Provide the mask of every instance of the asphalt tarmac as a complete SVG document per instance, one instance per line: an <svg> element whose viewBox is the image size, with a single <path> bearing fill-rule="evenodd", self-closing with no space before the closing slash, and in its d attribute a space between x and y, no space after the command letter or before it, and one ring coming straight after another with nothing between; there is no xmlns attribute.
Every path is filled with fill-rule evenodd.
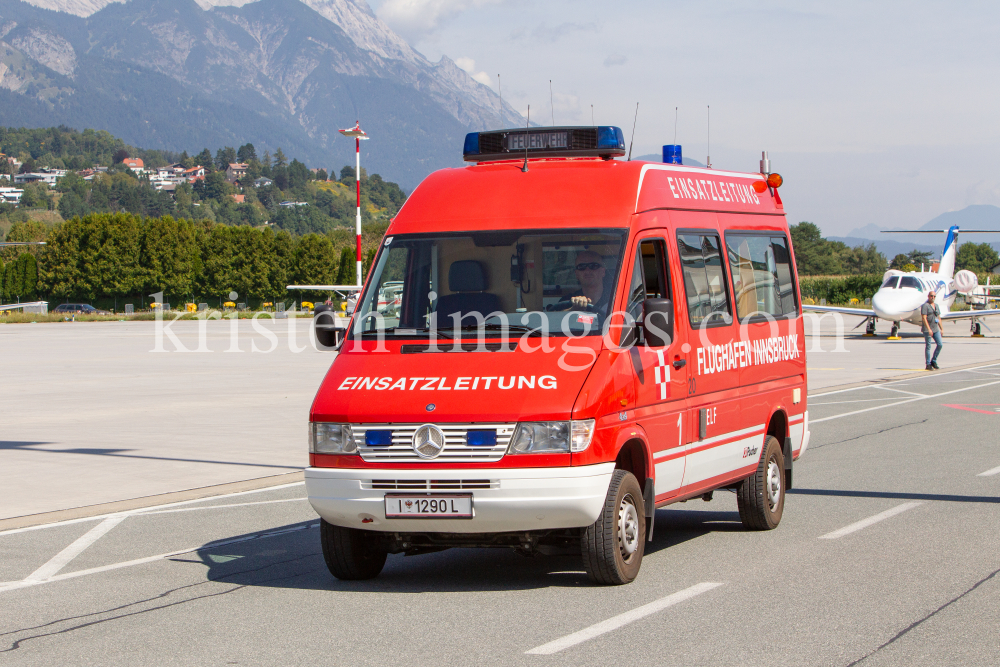
<svg viewBox="0 0 1000 667"><path fill-rule="evenodd" d="M1000 445L1000 363L843 390L814 390L808 399L813 442L796 467L781 524L774 532L747 532L740 525L734 494L718 491L711 502L691 501L657 511L655 535L636 582L612 588L590 585L576 556L523 557L507 550L455 550L413 557L391 556L381 577L366 583L339 582L329 575L321 557L317 519L296 484L0 533L0 607L0 662L5 665L475 665L827 665L1000 664Z"/></svg>

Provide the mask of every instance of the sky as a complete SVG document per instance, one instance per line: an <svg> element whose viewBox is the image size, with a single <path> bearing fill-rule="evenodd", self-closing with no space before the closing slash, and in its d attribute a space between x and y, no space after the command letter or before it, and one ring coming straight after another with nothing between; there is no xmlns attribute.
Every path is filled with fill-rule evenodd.
<svg viewBox="0 0 1000 667"><path fill-rule="evenodd" d="M714 168L756 172L763 149L786 182L781 191L790 224L806 219L819 225L826 235L842 235L862 225L918 227L941 213L974 204L1000 204L1000 3L980 2L767 2L681 2L674 0L545 0L369 0L378 15L433 62L446 55L495 90L499 73L503 98L541 124L591 124L591 104L595 123L621 126L628 142L635 117L633 156L661 152L662 145L674 143L675 107L678 139L685 155L704 162L709 151Z"/></svg>

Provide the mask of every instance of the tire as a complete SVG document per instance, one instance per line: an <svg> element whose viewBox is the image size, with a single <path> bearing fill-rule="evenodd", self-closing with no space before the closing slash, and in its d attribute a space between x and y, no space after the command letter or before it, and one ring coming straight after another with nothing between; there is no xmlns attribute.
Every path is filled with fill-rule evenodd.
<svg viewBox="0 0 1000 667"><path fill-rule="evenodd" d="M777 527L781 520L785 495L784 459L782 449L777 439L772 436L767 436L764 442L763 452L756 472L741 482L737 490L737 501L740 517L744 527L750 530L770 530Z"/></svg>
<svg viewBox="0 0 1000 667"><path fill-rule="evenodd" d="M377 536L370 531L334 526L321 519L320 531L323 555L327 566L333 576L341 580L364 580L376 577L383 570L387 557L387 551L379 546Z"/></svg>
<svg viewBox="0 0 1000 667"><path fill-rule="evenodd" d="M581 539L581 548L584 567L590 579L596 583L608 585L620 585L629 583L635 579L640 569L646 538L646 526L642 490L636 478L628 471L617 469L613 474L602 511L595 523L584 529Z"/></svg>

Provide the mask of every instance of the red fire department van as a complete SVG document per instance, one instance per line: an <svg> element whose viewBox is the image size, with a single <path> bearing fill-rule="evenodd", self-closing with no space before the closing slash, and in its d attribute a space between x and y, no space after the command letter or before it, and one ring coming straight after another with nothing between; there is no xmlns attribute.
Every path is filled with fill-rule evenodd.
<svg viewBox="0 0 1000 667"><path fill-rule="evenodd" d="M533 554L578 549L592 581L625 584L637 576L656 507L700 497L709 500L716 489L735 490L742 522L748 530L772 530L781 518L794 460L804 452L809 441L804 334L792 246L775 173L745 173L625 160L622 133L615 127L559 127L474 133L465 140L466 167L436 171L419 185L389 226L347 330L318 330L320 338L335 336L340 349L313 402L310 418L310 466L305 473L308 498L320 517L323 552L331 574L344 580L376 577L390 553L418 554L453 547L509 547Z"/></svg>

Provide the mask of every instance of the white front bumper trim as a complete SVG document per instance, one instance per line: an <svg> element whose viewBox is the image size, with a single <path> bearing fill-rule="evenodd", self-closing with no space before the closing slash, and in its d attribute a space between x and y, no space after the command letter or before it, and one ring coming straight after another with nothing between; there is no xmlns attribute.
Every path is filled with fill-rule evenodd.
<svg viewBox="0 0 1000 667"><path fill-rule="evenodd" d="M342 469L309 467L304 471L308 498L316 512L329 523L340 526L388 532L430 533L488 533L585 527L595 522L603 506L615 465L611 462L596 465L552 468L404 469ZM440 519L436 518L386 519L384 500L386 493L420 495L426 493L445 495L452 493L472 494L474 518L470 519ZM390 490L371 488L373 480L419 481L426 480L453 487L459 480L487 480L491 481L490 487L465 490L448 489Z"/></svg>

